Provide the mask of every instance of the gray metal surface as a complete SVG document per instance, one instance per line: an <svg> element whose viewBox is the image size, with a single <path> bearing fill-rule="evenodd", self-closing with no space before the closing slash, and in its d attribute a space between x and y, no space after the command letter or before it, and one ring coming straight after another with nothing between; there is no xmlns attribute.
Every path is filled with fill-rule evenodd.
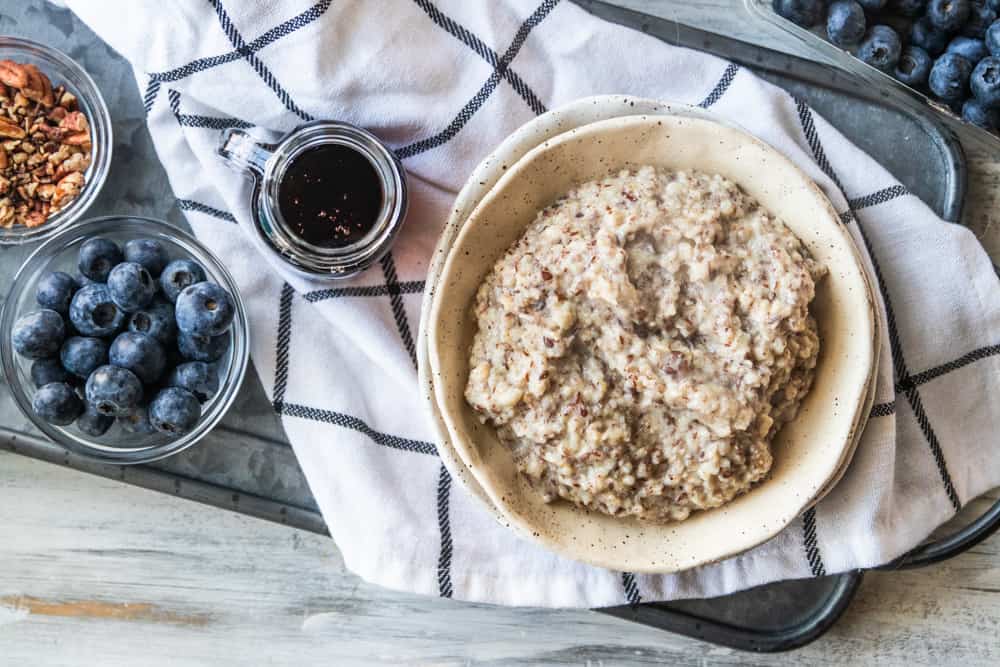
<svg viewBox="0 0 1000 667"><path fill-rule="evenodd" d="M199 445L171 459L149 466L124 467L96 464L68 454L39 437L13 404L5 388L0 386L0 448L197 501L321 533L326 530L301 471L254 372L251 373L226 421ZM864 91L834 70L760 48L594 2L580 0L579 4L599 15L649 32L671 43L702 49L737 61L806 100L851 139L875 157L905 185L948 220L959 220L965 184L964 158L950 134L931 121L896 108L873 91ZM152 146L135 82L128 65L68 12L43 4L19 4L0 15L0 32L25 36L59 46L86 67L101 88L114 117L115 155L109 180L92 214L131 213L159 217L186 227ZM856 574L794 582L783 582L720 598L613 610L616 615L729 645L759 650L776 650L807 642L829 627L849 600L860 578ZM0 248L0 294L5 294L13 274L32 248Z"/></svg>

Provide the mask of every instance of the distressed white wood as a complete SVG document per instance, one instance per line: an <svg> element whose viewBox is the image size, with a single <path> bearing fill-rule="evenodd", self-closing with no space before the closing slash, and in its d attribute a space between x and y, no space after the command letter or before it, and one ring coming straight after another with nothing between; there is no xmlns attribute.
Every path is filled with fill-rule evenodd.
<svg viewBox="0 0 1000 667"><path fill-rule="evenodd" d="M819 664L1000 665L1000 538L994 538L948 563L920 571L870 574L846 616L827 636L795 654L754 657L589 612L503 609L400 594L368 585L346 572L331 540L0 452L0 665L88 665L355 664L359 663L455 665L473 663L506 664ZM747 20L738 0L618 0L620 4L719 30L749 41L768 42L768 36ZM1000 156L973 154L967 220L995 256L1000 257L997 208ZM985 507L986 499L975 503L971 511Z"/></svg>

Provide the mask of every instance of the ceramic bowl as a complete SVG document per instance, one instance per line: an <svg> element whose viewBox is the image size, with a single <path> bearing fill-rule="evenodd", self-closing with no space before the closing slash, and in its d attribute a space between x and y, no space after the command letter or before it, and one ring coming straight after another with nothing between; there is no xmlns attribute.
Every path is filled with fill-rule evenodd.
<svg viewBox="0 0 1000 667"><path fill-rule="evenodd" d="M600 566L640 572L672 572L717 560L746 550L776 534L828 490L847 466L871 401L878 337L871 287L856 250L827 199L812 182L783 156L739 129L677 106L631 100L629 108L646 114L578 124L583 109L562 118L571 129L552 123L540 124L506 142L507 158L536 142L492 184L483 178L496 170L485 163L472 176L491 188L481 199L467 187L459 197L457 212L479 200L465 219L454 219L444 234L455 242L440 248L432 274L423 333L426 344L425 384L432 392L433 411L447 437L442 449L447 461L453 450L462 480L515 531L563 555ZM517 472L508 449L499 443L491 427L480 424L462 397L468 371L468 352L476 325L469 309L475 290L498 257L518 238L538 210L580 182L600 177L617 169L649 163L669 168L695 168L728 176L784 221L832 272L820 285L814 307L823 343L816 382L797 419L780 431L773 445L775 463L769 479L722 508L697 513L683 523L653 524L598 515L562 502L547 505ZM595 107L621 105L621 98L603 98Z"/></svg>

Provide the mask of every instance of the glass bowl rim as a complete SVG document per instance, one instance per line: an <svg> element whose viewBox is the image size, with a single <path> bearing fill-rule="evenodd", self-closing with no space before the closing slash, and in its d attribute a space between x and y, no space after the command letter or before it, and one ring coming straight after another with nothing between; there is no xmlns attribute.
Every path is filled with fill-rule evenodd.
<svg viewBox="0 0 1000 667"><path fill-rule="evenodd" d="M193 446L214 429L235 403L249 364L250 330L247 310L235 280L223 262L191 233L164 220L138 215L119 214L90 218L53 235L31 252L15 273L10 289L0 309L0 366L16 405L28 420L50 440L73 453L98 462L126 465L149 463L165 458ZM67 236L79 234L86 227L100 228L95 234L114 233L114 229L102 229L108 225L125 221L146 225L153 231L158 231L194 248L210 260L210 273L221 277L223 285L233 294L236 313L234 319L231 354L228 372L220 380L220 392L209 409L204 412L193 430L164 444L138 450L124 449L118 454L110 447L103 449L80 441L97 442L96 438L87 437L68 438L56 427L42 421L32 411L30 397L18 374L10 336L18 310L17 304L28 285L28 277L43 269L55 254L66 249L61 243Z"/></svg>
<svg viewBox="0 0 1000 667"><path fill-rule="evenodd" d="M111 115L100 89L83 66L60 50L34 40L10 35L0 35L0 50L22 51L40 59L49 61L66 72L59 72L68 80L61 82L76 93L81 106L91 111L87 118L91 129L91 164L85 172L87 179L79 195L65 208L49 217L42 225L32 228L15 226L11 229L0 229L0 245L18 245L46 240L68 226L80 220L102 191L109 173L112 158L114 138Z"/></svg>

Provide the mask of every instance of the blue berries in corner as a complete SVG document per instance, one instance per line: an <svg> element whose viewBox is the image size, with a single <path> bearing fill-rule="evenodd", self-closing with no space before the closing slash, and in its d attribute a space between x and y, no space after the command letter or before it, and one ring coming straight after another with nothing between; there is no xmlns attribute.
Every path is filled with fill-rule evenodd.
<svg viewBox="0 0 1000 667"><path fill-rule="evenodd" d="M944 52L951 38L948 33L938 30L932 26L924 17L913 23L910 30L910 44L917 46L923 49L931 56L937 56Z"/></svg>
<svg viewBox="0 0 1000 667"><path fill-rule="evenodd" d="M37 390L32 400L32 410L43 420L51 424L64 426L73 423L85 409L83 403L75 389L66 383L49 383Z"/></svg>
<svg viewBox="0 0 1000 667"><path fill-rule="evenodd" d="M932 64L932 59L928 53L919 47L910 45L904 48L894 71L894 76L903 83L912 87L920 87L926 83Z"/></svg>
<svg viewBox="0 0 1000 667"><path fill-rule="evenodd" d="M850 46L861 40L864 35L866 27L866 21L864 11L861 5L854 0L838 0L830 5L826 24L827 34L831 42L840 46Z"/></svg>
<svg viewBox="0 0 1000 667"><path fill-rule="evenodd" d="M980 61L971 74L970 85L973 95L983 105L992 109L1000 109L1000 57L990 56Z"/></svg>
<svg viewBox="0 0 1000 667"><path fill-rule="evenodd" d="M211 282L202 282L185 288L177 298L175 308L177 327L181 332L194 336L219 336L229 329L236 311L231 295L223 288Z"/></svg>
<svg viewBox="0 0 1000 667"><path fill-rule="evenodd" d="M956 102L961 100L965 95L968 88L968 84L972 69L971 64L964 58L953 53L945 53L936 60L929 75L929 88L934 95L946 102Z"/></svg>
<svg viewBox="0 0 1000 667"><path fill-rule="evenodd" d="M124 246L124 257L126 262L132 262L142 265L152 277L158 277L168 263L168 259L166 251L161 243L153 239L134 239L127 242Z"/></svg>
<svg viewBox="0 0 1000 667"><path fill-rule="evenodd" d="M86 383L85 392L87 402L95 408L100 414L108 416L124 416L129 414L137 407L143 396L142 385L138 377L129 370L111 365L106 365L98 368L91 374Z"/></svg>
<svg viewBox="0 0 1000 667"><path fill-rule="evenodd" d="M115 266L123 261L124 257L120 248L113 242L104 238L96 237L90 239L83 243L79 251L78 260L78 267L82 275L96 282L102 283L107 280L108 275Z"/></svg>
<svg viewBox="0 0 1000 667"><path fill-rule="evenodd" d="M155 430L172 435L179 435L189 432L197 423L201 414L201 407L196 397L189 391L176 387L169 387L164 389L154 398L149 407L149 419Z"/></svg>
<svg viewBox="0 0 1000 667"><path fill-rule="evenodd" d="M66 334L65 325L61 315L53 310L43 309L26 315L18 319L14 325L12 335L12 345L15 352L21 356L32 359L41 359L55 357L58 353Z"/></svg>
<svg viewBox="0 0 1000 667"><path fill-rule="evenodd" d="M779 15L804 28L810 28L819 23L822 18L824 6L822 0L772 0L772 9Z"/></svg>
<svg viewBox="0 0 1000 667"><path fill-rule="evenodd" d="M891 27L884 25L876 25L869 30L858 51L858 57L864 62L878 69L891 74L901 55L902 45L898 35Z"/></svg>
<svg viewBox="0 0 1000 667"><path fill-rule="evenodd" d="M157 290L157 284L143 265L133 262L123 262L114 267L108 276L107 283L108 290L112 300L121 310L127 313L136 311L150 303Z"/></svg>
<svg viewBox="0 0 1000 667"><path fill-rule="evenodd" d="M103 337L112 335L120 329L124 321L124 314L113 301L106 285L99 283L92 283L81 288L74 296L71 302L69 314L70 322L82 335Z"/></svg>
<svg viewBox="0 0 1000 667"><path fill-rule="evenodd" d="M70 303L73 296L79 287L75 279L69 274L59 271L55 271L47 274L40 279L36 290L36 301L41 307L53 310L65 316L68 312Z"/></svg>
<svg viewBox="0 0 1000 667"><path fill-rule="evenodd" d="M179 259L171 262L165 267L160 277L160 285L164 295L170 302L175 302L180 292L191 285L205 281L206 276L202 267L193 261L185 259Z"/></svg>
<svg viewBox="0 0 1000 667"><path fill-rule="evenodd" d="M948 45L946 52L953 53L961 56L974 65L990 54L985 44L982 40L961 36L956 36Z"/></svg>
<svg viewBox="0 0 1000 667"><path fill-rule="evenodd" d="M926 16L931 25L940 30L953 33L959 30L969 18L971 7L969 0L928 0Z"/></svg>

